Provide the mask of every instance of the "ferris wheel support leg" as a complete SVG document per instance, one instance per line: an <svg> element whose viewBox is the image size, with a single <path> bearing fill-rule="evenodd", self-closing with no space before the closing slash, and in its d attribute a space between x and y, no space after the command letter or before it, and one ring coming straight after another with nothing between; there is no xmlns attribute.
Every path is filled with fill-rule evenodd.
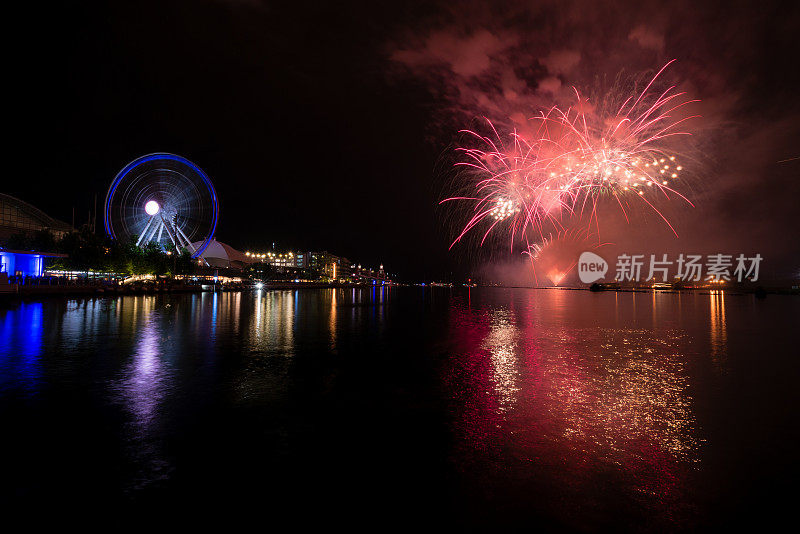
<svg viewBox="0 0 800 534"><path fill-rule="evenodd" d="M187 248L188 248L193 252L191 253L196 253L196 249L189 240L188 238L183 232L180 227L176 226L176 231L185 241Z"/></svg>
<svg viewBox="0 0 800 534"><path fill-rule="evenodd" d="M157 242L159 243L161 242L162 234L164 228L164 224L163 219L158 230Z"/></svg>
<svg viewBox="0 0 800 534"><path fill-rule="evenodd" d="M167 233L171 241L175 247L177 251L180 251L180 247L178 243L177 244L176 239L171 230L168 224L164 224L163 226Z"/></svg>
<svg viewBox="0 0 800 534"><path fill-rule="evenodd" d="M184 248L186 248L186 244L184 240L183 240L178 227L176 226L172 226L171 230L173 231L175 238L176 242L177 242L179 247Z"/></svg>
<svg viewBox="0 0 800 534"><path fill-rule="evenodd" d="M140 246L151 225L153 221L154 217L150 217L144 229L140 235L136 243L136 247Z"/></svg>
<svg viewBox="0 0 800 534"><path fill-rule="evenodd" d="M153 226L152 230L151 230L149 235L144 243L145 245L151 242L153 239L157 230L163 225L163 218L160 222Z"/></svg>

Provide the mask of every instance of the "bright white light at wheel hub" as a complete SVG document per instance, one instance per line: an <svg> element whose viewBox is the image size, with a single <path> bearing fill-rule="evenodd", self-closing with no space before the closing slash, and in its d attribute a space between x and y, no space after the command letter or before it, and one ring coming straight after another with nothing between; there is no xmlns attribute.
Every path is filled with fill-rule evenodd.
<svg viewBox="0 0 800 534"><path fill-rule="evenodd" d="M156 215L159 211L160 210L160 206L157 201L152 200L147 202L145 206L145 210L148 215L152 216Z"/></svg>

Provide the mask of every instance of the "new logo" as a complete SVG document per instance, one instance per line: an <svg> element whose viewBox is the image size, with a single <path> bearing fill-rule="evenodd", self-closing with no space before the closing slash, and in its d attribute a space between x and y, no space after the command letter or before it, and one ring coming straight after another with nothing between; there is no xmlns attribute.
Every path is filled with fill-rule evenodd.
<svg viewBox="0 0 800 534"><path fill-rule="evenodd" d="M578 272L581 282L589 284L598 281L604 277L608 270L608 263L601 257L591 252L586 251L580 255L578 263Z"/></svg>

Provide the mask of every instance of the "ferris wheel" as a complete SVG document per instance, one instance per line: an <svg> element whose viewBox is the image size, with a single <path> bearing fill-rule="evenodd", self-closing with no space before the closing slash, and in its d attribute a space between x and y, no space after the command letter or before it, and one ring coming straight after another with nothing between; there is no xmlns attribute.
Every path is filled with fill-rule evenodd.
<svg viewBox="0 0 800 534"><path fill-rule="evenodd" d="M188 250L194 259L200 256L213 238L218 218L218 201L211 179L196 165L182 156L166 153L155 153L140 157L126 165L117 175L109 187L105 203L104 222L107 234L118 240L135 240L136 246L143 247L153 242L164 250Z"/></svg>

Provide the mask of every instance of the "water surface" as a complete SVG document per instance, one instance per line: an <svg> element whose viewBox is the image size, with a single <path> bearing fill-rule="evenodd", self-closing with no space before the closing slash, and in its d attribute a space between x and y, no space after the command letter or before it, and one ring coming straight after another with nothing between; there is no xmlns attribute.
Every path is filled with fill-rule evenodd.
<svg viewBox="0 0 800 534"><path fill-rule="evenodd" d="M93 518L108 514L117 525L170 520L181 526L289 520L297 524L390 527L418 524L499 529L672 531L781 522L796 504L796 460L800 299L781 295L764 299L721 293L597 293L555 290L378 288L370 290L311 290L28 301L4 304L0 311L0 415L3 423L4 499L19 506Z"/></svg>

